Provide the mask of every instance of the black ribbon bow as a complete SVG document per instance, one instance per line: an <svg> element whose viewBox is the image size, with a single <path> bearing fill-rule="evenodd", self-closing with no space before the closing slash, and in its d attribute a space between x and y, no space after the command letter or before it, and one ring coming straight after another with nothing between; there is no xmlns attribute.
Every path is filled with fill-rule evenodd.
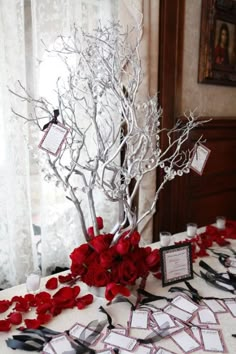
<svg viewBox="0 0 236 354"><path fill-rule="evenodd" d="M55 109L53 112L54 115L53 119L44 125L42 130L44 131L45 130L49 127L50 124L57 124L58 122L57 118L59 115L59 109Z"/></svg>

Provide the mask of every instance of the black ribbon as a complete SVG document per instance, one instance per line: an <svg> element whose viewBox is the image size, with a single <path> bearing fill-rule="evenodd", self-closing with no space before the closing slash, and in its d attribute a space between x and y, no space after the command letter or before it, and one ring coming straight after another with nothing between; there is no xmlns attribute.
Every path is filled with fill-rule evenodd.
<svg viewBox="0 0 236 354"><path fill-rule="evenodd" d="M107 316L107 320L109 324L107 328L110 329L116 328L115 327L112 323L112 318L106 310L101 306L100 305L99 310Z"/></svg>
<svg viewBox="0 0 236 354"><path fill-rule="evenodd" d="M59 109L55 109L53 112L54 115L53 119L44 125L42 130L44 131L45 130L49 127L50 124L58 124L58 122L57 118L59 115Z"/></svg>
<svg viewBox="0 0 236 354"><path fill-rule="evenodd" d="M127 297L119 296L117 296L113 301L112 303L114 304L115 303L125 302L131 305L132 312L133 311L135 311L136 307Z"/></svg>
<svg viewBox="0 0 236 354"><path fill-rule="evenodd" d="M152 333L147 336L146 338L142 339L137 339L138 343L143 344L152 344L159 341L165 337L165 336L169 335L169 329L168 322L164 323L161 329L155 334Z"/></svg>
<svg viewBox="0 0 236 354"><path fill-rule="evenodd" d="M142 305L143 305L150 302L164 299L169 302L172 300L164 296L155 295L146 291L143 289L138 289L137 292L142 295L146 297L144 298L140 301L141 306Z"/></svg>
<svg viewBox="0 0 236 354"><path fill-rule="evenodd" d="M39 345L38 346L36 341L35 343L35 338L32 338L32 337L28 340L24 340L14 339L8 338L6 341L7 346L13 349L21 349L27 351L38 351L38 352L42 351L45 344L45 342L43 345ZM35 344L37 344L36 345L32 345ZM16 337L18 336L13 336Z"/></svg>
<svg viewBox="0 0 236 354"><path fill-rule="evenodd" d="M208 264L201 260L199 263L200 266L206 270L207 270L207 273L200 272L202 277L206 280L206 277L213 285L213 281L214 282L220 286L222 287L221 290L225 290L226 289L223 285L216 283L218 282L229 285L233 286L234 289L236 289L236 283L235 276L229 275L229 279L226 278L221 275L225 273L219 273L209 266ZM230 291L230 289L227 290Z"/></svg>

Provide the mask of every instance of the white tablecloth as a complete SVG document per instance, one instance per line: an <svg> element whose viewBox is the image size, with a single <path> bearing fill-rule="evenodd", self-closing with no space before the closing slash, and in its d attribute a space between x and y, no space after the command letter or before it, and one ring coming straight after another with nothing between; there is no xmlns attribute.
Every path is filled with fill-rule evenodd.
<svg viewBox="0 0 236 354"><path fill-rule="evenodd" d="M86 325L92 320L95 319L103 320L106 318L104 314L98 311L98 309L101 305L106 306L106 300L99 298L95 298L93 303L83 310L73 309L64 310L61 314L49 322L46 326L52 329L63 331L70 328L77 321ZM210 327L214 328L218 328L222 330L223 336L229 353L236 354L236 338L232 337L231 334L236 333L236 318L233 318L230 313L217 314L220 324ZM125 303L117 303L107 307L108 312L111 314L114 324L120 324L126 326L128 318L130 306ZM230 293L218 290L213 287L208 286L205 281L195 276L195 278L189 282L199 290L202 296L215 296L224 298L233 297ZM171 295L167 292L169 287L162 288L161 283L162 282L151 276L147 279L146 290L157 295ZM0 354L26 353L25 351L19 350L14 351L6 346L5 340L15 334L19 334L19 331L12 330L7 333L0 333ZM24 295L26 292L26 286L23 284L0 292L0 300L6 299L10 299L15 295ZM163 347L176 353L183 353L171 339L167 338L162 340L158 344ZM203 259L210 265L219 271L225 272L225 268L220 264L217 258L212 257L208 257ZM88 293L86 285L78 282L78 285L81 286L81 295ZM185 233L173 235L175 240L179 240L185 238ZM195 264L194 262L194 268L198 273L199 269L198 264L199 260L198 258ZM158 306L163 306L167 303L163 299L163 305L162 301L158 301ZM41 290L43 290L47 278L42 280L42 285ZM193 352L197 354L206 353L206 352L202 350ZM236 241L232 241L232 246L236 248ZM4 318L6 315L5 313L0 315L0 319ZM152 247L158 247L159 243L154 243ZM179 282L178 286L186 286ZM203 228L198 231L202 232ZM28 313L26 318L29 318ZM34 315L32 311L32 316Z"/></svg>

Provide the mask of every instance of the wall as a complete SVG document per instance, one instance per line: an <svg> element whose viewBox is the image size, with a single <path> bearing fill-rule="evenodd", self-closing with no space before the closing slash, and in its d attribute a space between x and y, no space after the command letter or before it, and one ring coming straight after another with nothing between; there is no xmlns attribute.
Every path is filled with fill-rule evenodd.
<svg viewBox="0 0 236 354"><path fill-rule="evenodd" d="M227 116L236 117L236 87L231 87L216 85L199 84L197 81L198 79L198 70L199 48L200 34L201 12L201 0L185 0L184 41L183 62L182 93L181 91L180 99L177 103L177 111L180 115L189 110L193 110L197 107L198 114L206 116Z"/></svg>

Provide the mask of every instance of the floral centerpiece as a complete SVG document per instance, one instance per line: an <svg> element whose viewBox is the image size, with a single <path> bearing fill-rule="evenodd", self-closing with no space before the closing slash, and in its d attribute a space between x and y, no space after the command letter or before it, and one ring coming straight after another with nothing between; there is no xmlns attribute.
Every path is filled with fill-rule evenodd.
<svg viewBox="0 0 236 354"><path fill-rule="evenodd" d="M152 250L151 247L139 247L140 235L137 231L122 233L117 243L112 244L114 235L110 234L104 234L91 238L91 240L75 249L70 256L72 261L71 267L72 277L78 277L89 286L101 287L106 286L105 298L110 301L119 293L125 296L130 296L129 286L134 284L138 278L146 279L150 271L156 273L159 269L160 261L158 249Z"/></svg>
<svg viewBox="0 0 236 354"><path fill-rule="evenodd" d="M141 96L140 91L143 75L139 53L139 48L142 37L142 24L138 25L130 31L124 31L118 22L105 27L100 26L92 33L86 33L78 28L74 28L74 33L69 38L60 36L52 53L63 60L67 73L66 80L58 79L55 88L59 108L52 113L55 104L51 104L48 98L40 97L35 100L21 84L19 91L13 93L33 106L30 118L14 111L16 115L46 132L54 125L61 124L68 132L56 155L47 150L43 170L47 180L53 181L64 189L66 196L75 206L81 226L81 232L86 242L74 250L71 255L71 270L74 277L78 277L89 286L106 287L106 298L111 299L119 292L129 295L127 286L135 283L138 278L145 278L149 273L158 271L159 261L158 250L152 251L150 247L139 247L140 236L137 231L140 225L155 212L155 207L160 194L166 183L190 171L190 164L196 145L189 150L182 149L192 129L203 123L195 118L191 113L182 121L177 122L170 130L165 129L161 121L162 111L159 106L157 94L145 97ZM117 226L111 225L112 233L99 234L103 228L102 219L97 217L95 198L97 189L103 193L104 197L117 206ZM136 202L145 175L153 171L159 171L158 185L148 208L141 213Z"/></svg>

